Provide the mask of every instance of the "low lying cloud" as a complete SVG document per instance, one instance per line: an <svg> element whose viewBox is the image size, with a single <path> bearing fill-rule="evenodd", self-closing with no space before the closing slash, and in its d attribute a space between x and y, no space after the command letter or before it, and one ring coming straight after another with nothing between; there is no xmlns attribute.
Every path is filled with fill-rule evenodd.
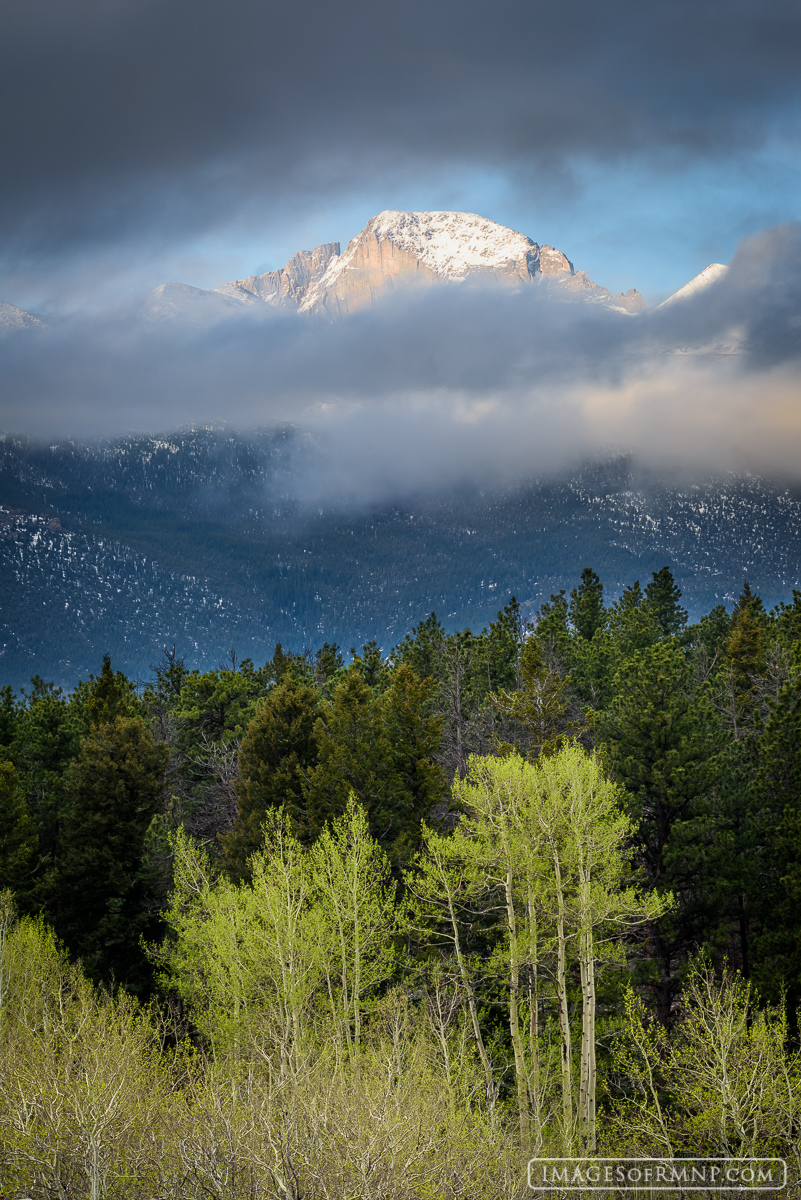
<svg viewBox="0 0 801 1200"><path fill-rule="evenodd" d="M588 455L613 450L633 451L645 462L670 470L704 471L731 468L801 479L801 225L768 230L742 244L723 279L683 301L632 317L591 303L565 301L538 287L511 290L452 285L400 294L334 325L257 305L210 324L143 318L141 310L118 311L102 319L76 319L4 338L0 371L0 428L43 438L107 436L135 429L153 431L222 420L242 430L288 422L309 430L318 451L306 457L297 485L306 499L368 500L469 480L508 481L563 468Z"/></svg>

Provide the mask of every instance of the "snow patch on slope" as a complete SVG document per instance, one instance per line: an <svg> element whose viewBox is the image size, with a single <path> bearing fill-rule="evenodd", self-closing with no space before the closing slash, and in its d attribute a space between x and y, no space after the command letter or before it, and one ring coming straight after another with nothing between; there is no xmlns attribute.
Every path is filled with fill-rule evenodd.
<svg viewBox="0 0 801 1200"><path fill-rule="evenodd" d="M39 318L23 309L0 300L0 332L16 330L27 328L44 328L44 322Z"/></svg>
<svg viewBox="0 0 801 1200"><path fill-rule="evenodd" d="M719 281L728 271L728 265L713 262L676 292L666 299L656 307L661 308L674 302L685 299Z"/></svg>
<svg viewBox="0 0 801 1200"><path fill-rule="evenodd" d="M169 282L157 286L147 294L143 308L144 317L149 320L181 320L193 323L208 324L234 314L245 306L256 302L250 296L238 295L235 288L228 294L196 288L182 283Z"/></svg>
<svg viewBox="0 0 801 1200"><path fill-rule="evenodd" d="M378 240L389 240L412 254L438 275L452 279L462 279L471 269L494 268L513 260L519 260L538 247L529 237L475 214L449 211L409 212L387 210L379 214L369 224L365 232L372 231Z"/></svg>

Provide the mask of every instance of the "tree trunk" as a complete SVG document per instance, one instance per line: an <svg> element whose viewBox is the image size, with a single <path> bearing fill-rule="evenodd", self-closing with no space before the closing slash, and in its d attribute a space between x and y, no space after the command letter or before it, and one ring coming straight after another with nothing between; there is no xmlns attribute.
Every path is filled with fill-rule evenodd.
<svg viewBox="0 0 801 1200"><path fill-rule="evenodd" d="M534 1149L539 1150L542 1144L542 1106L539 1053L538 936L537 920L533 904L530 899L528 907L530 934L531 956L528 966L529 1034L529 1054L531 1065L529 1080L529 1102L534 1124L533 1137Z"/></svg>
<svg viewBox="0 0 801 1200"><path fill-rule="evenodd" d="M516 916L514 909L512 870L510 865L506 873L505 888L507 919L509 931L509 1024L515 1062L520 1131L523 1146L528 1147L529 1135L528 1089L526 1073L525 1058L519 1024L519 991L520 969Z"/></svg>
<svg viewBox="0 0 801 1200"><path fill-rule="evenodd" d="M475 996L462 950L457 920L450 891L447 898L453 936L455 952L462 982L465 988L475 1041L484 1072L487 1100L493 1122L495 1114L495 1088L492 1069L486 1050L480 1027Z"/></svg>
<svg viewBox="0 0 801 1200"><path fill-rule="evenodd" d="M558 852L553 855L555 875L557 906L557 986L561 1040L562 1108L564 1148L566 1152L570 1151L573 1138L573 1115L571 1077L571 1038L567 986L567 942L565 908L565 901Z"/></svg>

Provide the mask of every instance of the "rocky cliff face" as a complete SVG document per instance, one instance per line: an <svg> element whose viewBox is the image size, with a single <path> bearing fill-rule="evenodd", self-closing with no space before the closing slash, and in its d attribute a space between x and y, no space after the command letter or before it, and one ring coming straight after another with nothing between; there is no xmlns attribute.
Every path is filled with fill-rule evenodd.
<svg viewBox="0 0 801 1200"><path fill-rule="evenodd" d="M515 287L544 275L572 274L572 263L556 249L539 246L524 235L474 214L451 212L411 212L385 211L374 217L338 258L331 260L323 276L308 292L300 311L321 312L331 317L343 316L370 305L383 293L410 284L431 284L442 280L459 281L478 279Z"/></svg>
<svg viewBox="0 0 801 1200"><path fill-rule="evenodd" d="M599 303L626 313L636 313L648 307L636 289L613 297L581 271L577 272L568 258L554 247L539 245L527 236L475 214L448 211L412 212L388 210L375 216L341 253L339 243L330 243L294 255L283 269L224 284L215 291L234 300L249 304L259 300L336 320L370 306L387 293L410 286L428 286L443 281L458 282L475 281L515 288L537 283L582 300Z"/></svg>
<svg viewBox="0 0 801 1200"><path fill-rule="evenodd" d="M306 298L309 288L321 278L330 262L340 254L340 244L335 242L322 245L310 251L300 251L292 257L283 269L231 282L216 288L217 292L247 302L251 295L274 305L301 306Z"/></svg>

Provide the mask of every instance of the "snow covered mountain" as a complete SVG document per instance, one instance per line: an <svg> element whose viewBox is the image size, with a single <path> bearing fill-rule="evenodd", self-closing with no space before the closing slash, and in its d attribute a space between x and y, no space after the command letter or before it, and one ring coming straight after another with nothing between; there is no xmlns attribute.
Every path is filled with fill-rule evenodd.
<svg viewBox="0 0 801 1200"><path fill-rule="evenodd" d="M234 297L215 291L196 288L185 284L172 282L159 285L147 293L143 307L143 314L147 320L157 321L175 319L203 325L215 323L240 311L243 304L257 305L258 301L251 295Z"/></svg>
<svg viewBox="0 0 801 1200"><path fill-rule="evenodd" d="M5 332L30 328L44 328L44 322L39 318L23 309L0 300L0 334Z"/></svg>
<svg viewBox="0 0 801 1200"><path fill-rule="evenodd" d="M148 321L181 321L204 326L239 316L248 309L255 318L268 305L334 321L378 303L383 297L404 287L479 282L514 289L535 285L546 288L551 295L584 301L631 316L649 308L636 288L614 295L579 269L557 248L534 242L530 237L476 214L451 211L418 212L387 210L376 215L342 252L338 241L295 253L283 268L224 283L211 291L176 282L164 283L148 292L141 312ZM719 282L729 268L714 262L657 307L663 308L682 301ZM0 333L45 326L39 317L0 300Z"/></svg>
<svg viewBox="0 0 801 1200"><path fill-rule="evenodd" d="M661 308L686 299L704 290L721 279L728 271L726 264L712 263L677 291L656 307Z"/></svg>
<svg viewBox="0 0 801 1200"><path fill-rule="evenodd" d="M556 248L535 243L530 237L475 214L449 211L415 212L387 210L374 217L340 254L340 243L330 243L294 255L284 269L223 284L215 290L221 295L250 304L255 297L270 304L297 308L298 312L319 314L333 320L371 306L385 294L403 287L479 280L505 286L518 287L542 281L566 293L631 314L648 307L636 289L616 296L591 281L584 272L576 272L570 260Z"/></svg>

